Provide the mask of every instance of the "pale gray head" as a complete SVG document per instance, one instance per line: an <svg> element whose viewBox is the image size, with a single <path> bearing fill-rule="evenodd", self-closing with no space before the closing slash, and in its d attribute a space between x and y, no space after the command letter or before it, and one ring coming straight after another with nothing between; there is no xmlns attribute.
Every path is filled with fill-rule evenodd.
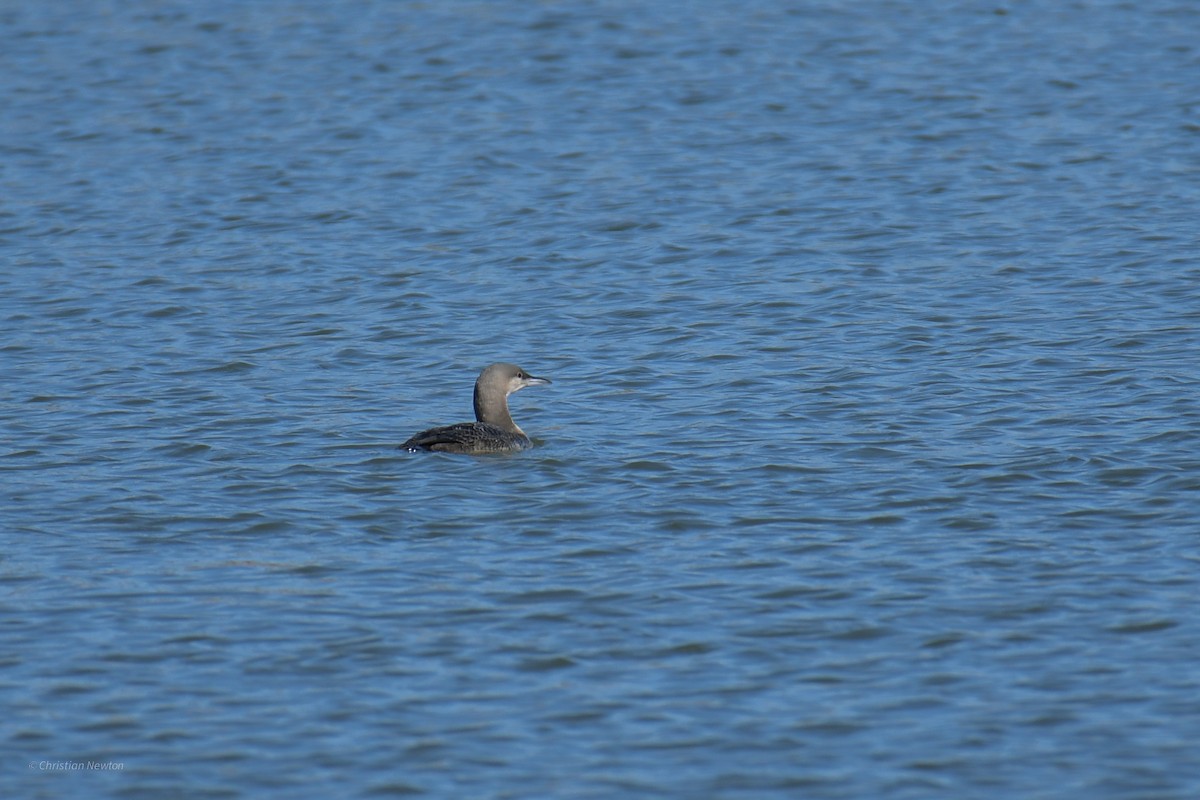
<svg viewBox="0 0 1200 800"><path fill-rule="evenodd" d="M507 396L528 386L545 385L552 382L548 379L533 376L515 364L507 363L497 363L489 366L482 371L476 382L474 394L474 408L477 421L492 424L507 430L524 434L512 420L507 407Z"/></svg>

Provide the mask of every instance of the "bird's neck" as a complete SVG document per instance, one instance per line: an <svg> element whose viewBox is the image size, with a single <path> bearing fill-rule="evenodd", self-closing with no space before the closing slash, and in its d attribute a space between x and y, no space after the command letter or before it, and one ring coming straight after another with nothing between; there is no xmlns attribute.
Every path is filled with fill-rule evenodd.
<svg viewBox="0 0 1200 800"><path fill-rule="evenodd" d="M505 430L517 433L523 433L512 419L507 406L507 395L502 392L492 391L476 386L474 396L474 410L477 421L495 426Z"/></svg>

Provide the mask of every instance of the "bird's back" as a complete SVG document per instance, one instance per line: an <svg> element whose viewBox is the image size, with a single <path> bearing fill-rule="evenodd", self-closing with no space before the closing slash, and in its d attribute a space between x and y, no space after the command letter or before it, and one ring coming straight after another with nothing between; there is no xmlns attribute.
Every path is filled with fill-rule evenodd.
<svg viewBox="0 0 1200 800"><path fill-rule="evenodd" d="M417 434L401 445L402 449L413 451L419 450L454 453L498 453L519 451L532 446L529 438L523 434L510 432L491 424L479 422L468 422L429 429Z"/></svg>

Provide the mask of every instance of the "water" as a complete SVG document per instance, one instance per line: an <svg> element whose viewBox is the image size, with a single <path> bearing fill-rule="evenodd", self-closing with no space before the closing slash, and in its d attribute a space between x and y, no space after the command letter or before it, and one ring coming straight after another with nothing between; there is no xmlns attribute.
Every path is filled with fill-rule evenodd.
<svg viewBox="0 0 1200 800"><path fill-rule="evenodd" d="M256 3L64 3L10 6L0 12L0 372L2 587L0 606L0 794L6 797L228 797L1193 798L1200 794L1200 635L1196 623L1200 480L1197 46L1200 12L1185 2L865 3L328 3L273 0ZM512 360L555 383L513 396L513 415L540 446L515 457L470 458L399 453L394 446L423 427L469 419L473 377L492 360Z"/></svg>

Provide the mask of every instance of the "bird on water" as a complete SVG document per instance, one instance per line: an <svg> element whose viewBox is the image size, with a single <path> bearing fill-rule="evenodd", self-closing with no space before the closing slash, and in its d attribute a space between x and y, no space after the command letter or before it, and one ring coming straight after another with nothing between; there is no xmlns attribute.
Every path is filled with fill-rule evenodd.
<svg viewBox="0 0 1200 800"><path fill-rule="evenodd" d="M532 376L520 367L510 363L495 363L482 370L475 384L474 397L475 422L468 422L433 428L414 435L399 447L411 451L430 451L473 454L515 452L532 447L532 442L522 429L515 424L509 412L507 396L528 386L545 385L552 383L548 379Z"/></svg>

